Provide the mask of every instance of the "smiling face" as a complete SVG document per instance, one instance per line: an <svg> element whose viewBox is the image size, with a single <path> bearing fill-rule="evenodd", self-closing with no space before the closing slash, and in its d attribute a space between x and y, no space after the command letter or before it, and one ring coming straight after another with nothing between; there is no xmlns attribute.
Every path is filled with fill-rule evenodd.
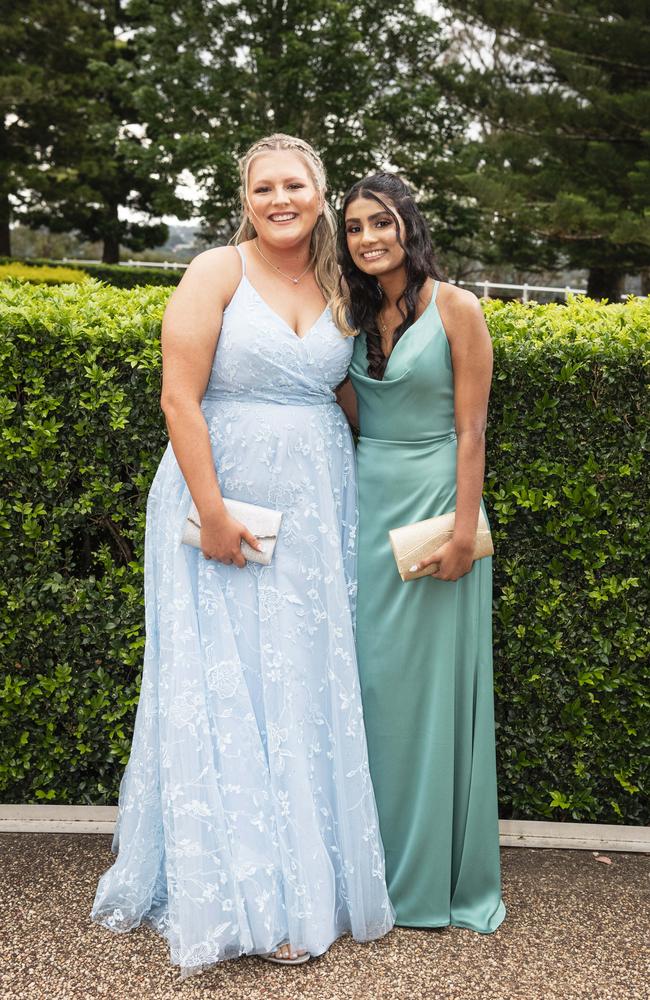
<svg viewBox="0 0 650 1000"><path fill-rule="evenodd" d="M360 196L348 204L345 214L345 232L348 249L355 265L364 272L378 278L404 266L405 251L398 241L398 234L395 219L399 222L401 240L405 241L405 229L404 224L391 199L383 195L382 200L391 209L395 218L373 199Z"/></svg>
<svg viewBox="0 0 650 1000"><path fill-rule="evenodd" d="M247 190L247 207L250 218L260 238L279 247L290 247L310 238L323 206L323 198L305 161L301 155L289 150L276 150L255 156L249 166Z"/></svg>

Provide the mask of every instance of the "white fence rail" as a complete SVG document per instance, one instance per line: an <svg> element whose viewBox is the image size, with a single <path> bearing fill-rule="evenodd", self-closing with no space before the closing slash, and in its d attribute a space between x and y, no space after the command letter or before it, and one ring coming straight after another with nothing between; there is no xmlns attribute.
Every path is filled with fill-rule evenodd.
<svg viewBox="0 0 650 1000"><path fill-rule="evenodd" d="M130 260L120 260L119 264L124 266L169 269L185 269L188 265L187 263L163 261L164 262L158 262L128 259ZM63 258L52 263L69 264L90 264L103 265L104 261L93 259L85 259Z"/></svg>
<svg viewBox="0 0 650 1000"><path fill-rule="evenodd" d="M487 279L475 282L452 279L452 283L465 287L481 289L481 297L487 298L494 297L490 295L490 290L504 289L510 292L521 292L520 297L524 303L537 297L536 293L554 293L563 295L566 302L570 294L586 294L586 289L567 286L541 286L529 283L517 284L495 282ZM170 269L185 269L189 264L178 262L159 262L136 260L130 259L119 263L125 266ZM100 264L104 262L96 260L64 258L60 261L53 261L53 263L94 264ZM624 300L631 297L628 293L621 296ZM647 296L635 296L644 300Z"/></svg>
<svg viewBox="0 0 650 1000"><path fill-rule="evenodd" d="M531 297L531 293L539 292L560 293L564 295L565 301L570 294L585 294L587 289L581 288L575 288L568 286L540 286L527 283L521 284L498 283L487 280L476 282L466 282L461 280L456 282L459 286L478 288L482 289L482 297L490 298L490 289L505 289L514 291L518 290L522 292L521 298L523 302L527 302L532 298L536 298L534 293Z"/></svg>

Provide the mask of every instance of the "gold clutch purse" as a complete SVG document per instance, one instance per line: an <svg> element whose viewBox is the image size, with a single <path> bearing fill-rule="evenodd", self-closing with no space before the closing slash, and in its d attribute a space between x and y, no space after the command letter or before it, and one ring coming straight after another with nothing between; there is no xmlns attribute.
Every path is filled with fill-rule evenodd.
<svg viewBox="0 0 650 1000"><path fill-rule="evenodd" d="M419 578L433 573L439 564L434 563L417 572L410 572L410 567L433 553L452 537L455 519L455 510L445 514L411 524L389 531L389 538L399 573L403 581ZM483 510L479 509L477 532L473 557L476 560L494 553L491 534Z"/></svg>

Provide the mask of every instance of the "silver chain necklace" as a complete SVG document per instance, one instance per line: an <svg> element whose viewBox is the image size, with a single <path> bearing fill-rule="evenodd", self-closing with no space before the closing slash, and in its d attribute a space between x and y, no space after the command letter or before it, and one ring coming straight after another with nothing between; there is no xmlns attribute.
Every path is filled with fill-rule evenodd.
<svg viewBox="0 0 650 1000"><path fill-rule="evenodd" d="M254 245L261 257L273 268L284 277L296 284L298 284L301 279L311 267L314 262L311 258L307 266L299 276L294 277L285 273L264 255L259 246L256 240L254 240Z"/></svg>

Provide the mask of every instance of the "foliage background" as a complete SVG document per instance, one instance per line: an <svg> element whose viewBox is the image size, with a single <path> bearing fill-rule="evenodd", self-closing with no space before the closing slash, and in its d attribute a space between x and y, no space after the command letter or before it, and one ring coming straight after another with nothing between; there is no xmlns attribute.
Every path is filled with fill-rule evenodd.
<svg viewBox="0 0 650 1000"><path fill-rule="evenodd" d="M455 179L470 197L477 215L477 229L485 238L479 254L485 262L503 261L526 267L583 268L588 271L587 294L595 298L618 299L625 274L650 268L650 216L647 209L650 186L650 65L646 55L650 41L647 3L642 0L553 0L532 4L526 0L445 0L445 4L456 16L467 41L455 47L459 61L449 85L468 118L481 122L480 134L466 142Z"/></svg>
<svg viewBox="0 0 650 1000"><path fill-rule="evenodd" d="M645 401L650 303L632 300L626 305L601 305L579 298L567 307L490 303L485 307L495 351L495 373L489 427L486 498L496 545L494 602L495 678L501 817L562 819L636 824L650 821L643 769L648 734L648 596L640 585L649 557L647 461L642 460L649 425ZM144 643L142 560L146 495L167 440L159 405L159 328L169 289L148 287L126 291L92 281L55 288L12 281L0 283L0 459L4 473L0 498L0 537L3 578L0 587L0 798L6 802L110 803L116 801L119 780L128 757Z"/></svg>
<svg viewBox="0 0 650 1000"><path fill-rule="evenodd" d="M443 268L458 279L505 266L527 273L582 271L591 296L616 300L633 279L650 288L650 74L647 0L550 0L532 5L526 0L391 0L184 0L24 0L19 4L4 3L0 36L0 254L17 253L15 222L101 248L103 262L116 263L125 249L138 253L166 243L169 221L200 217L201 235L208 243L225 242L235 229L238 210L236 160L256 138L274 131L292 132L313 142L324 158L335 206L352 182L378 169L397 169L414 188L432 228Z"/></svg>
<svg viewBox="0 0 650 1000"><path fill-rule="evenodd" d="M184 273L182 269L168 268L160 269L123 265L66 263L65 272L78 272L79 278L63 277L58 273L51 283L55 284L84 279L88 275L102 282L122 288L131 288L144 285L176 286ZM0 256L1 275L18 277L31 281L42 281L47 272L61 272L62 268L56 267L51 260L34 258L20 262L14 261L10 258ZM7 274L6 269L11 269Z"/></svg>

